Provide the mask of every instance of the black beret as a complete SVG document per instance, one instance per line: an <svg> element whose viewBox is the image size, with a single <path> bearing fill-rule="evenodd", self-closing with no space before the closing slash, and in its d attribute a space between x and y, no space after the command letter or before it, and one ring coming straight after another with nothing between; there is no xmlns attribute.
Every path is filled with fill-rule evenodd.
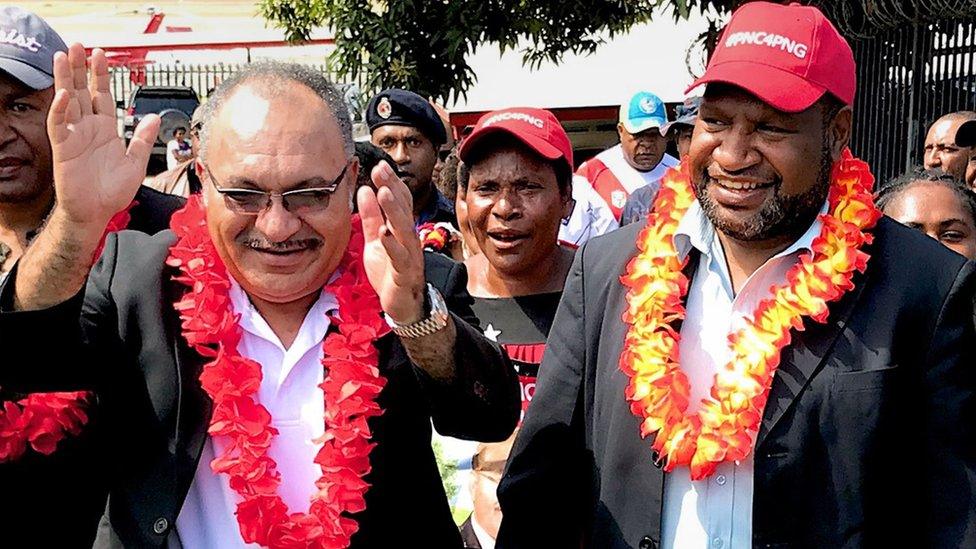
<svg viewBox="0 0 976 549"><path fill-rule="evenodd" d="M437 113L427 100L415 93L400 89L386 89L379 93L370 100L366 110L366 122L370 132L381 126L388 125L410 126L418 128L436 147L446 143L447 137L443 123Z"/></svg>
<svg viewBox="0 0 976 549"><path fill-rule="evenodd" d="M962 147L971 147L976 146L976 120L969 120L961 124L958 129L954 140L956 145Z"/></svg>

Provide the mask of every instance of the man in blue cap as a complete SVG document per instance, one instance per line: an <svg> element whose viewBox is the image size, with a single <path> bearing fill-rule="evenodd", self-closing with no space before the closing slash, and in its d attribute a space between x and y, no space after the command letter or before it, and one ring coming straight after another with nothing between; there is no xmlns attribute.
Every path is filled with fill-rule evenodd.
<svg viewBox="0 0 976 549"><path fill-rule="evenodd" d="M629 196L637 190L647 185L656 184L668 169L678 164L677 160L666 153L667 141L664 128L669 123L665 106L658 96L648 91L638 91L620 106L618 132L620 143L585 162L577 169L574 187L575 210L569 221L563 225L560 235L562 240L579 245L593 237L616 228L620 222L622 211Z"/></svg>
<svg viewBox="0 0 976 549"><path fill-rule="evenodd" d="M675 141L680 161L686 157L690 148L692 135L702 97L698 96L687 97L683 104L677 106L675 120L666 124L662 131L666 137ZM660 187L659 179L635 191L628 198L621 214L620 222L621 226L634 222L641 221L651 209Z"/></svg>
<svg viewBox="0 0 976 549"><path fill-rule="evenodd" d="M413 210L416 227L426 223L448 222L457 227L453 205L435 187L432 176L438 157L439 148L447 141L447 132L441 119L429 101L415 93L400 89L388 89L382 91L371 99L366 109L366 121L371 133L371 141L394 159L402 179L413 195Z"/></svg>
<svg viewBox="0 0 976 549"><path fill-rule="evenodd" d="M106 490L102 474L102 459L98 449L98 410L93 399L70 393L45 393L44 398L26 397L0 387L0 482L7 500L0 518L1 545L71 547L90 545L105 505ZM53 55L68 49L59 35L41 18L18 7L0 6L0 119L0 278L1 282L45 222L55 203L51 147L45 121L54 98ZM170 214L182 205L182 199L143 187L136 196L137 204L130 209L129 228L153 234L167 227ZM11 349L4 349L1 362L8 357Z"/></svg>

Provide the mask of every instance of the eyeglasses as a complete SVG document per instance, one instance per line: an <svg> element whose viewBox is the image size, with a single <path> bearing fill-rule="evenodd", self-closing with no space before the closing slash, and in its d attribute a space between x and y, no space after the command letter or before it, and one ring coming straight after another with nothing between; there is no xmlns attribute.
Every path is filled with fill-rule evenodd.
<svg viewBox="0 0 976 549"><path fill-rule="evenodd" d="M347 161L339 175L327 185L293 190L284 192L268 192L255 189L239 188L227 188L220 186L209 167L204 164L203 166L216 191L224 197L226 203L231 210L242 214L255 215L271 207L274 196L280 197L283 207L288 211L294 214L302 214L320 211L328 207L332 195L337 189L348 169L351 161Z"/></svg>

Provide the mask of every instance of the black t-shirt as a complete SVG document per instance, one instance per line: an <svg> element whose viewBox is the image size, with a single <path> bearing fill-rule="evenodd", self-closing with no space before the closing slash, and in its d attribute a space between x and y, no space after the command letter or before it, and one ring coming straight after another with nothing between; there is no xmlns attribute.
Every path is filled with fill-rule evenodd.
<svg viewBox="0 0 976 549"><path fill-rule="evenodd" d="M522 407L524 412L534 393L536 379L542 359L545 345L562 292L554 292L509 298L474 298L473 309L486 336L500 344L506 352L518 372L522 387Z"/></svg>

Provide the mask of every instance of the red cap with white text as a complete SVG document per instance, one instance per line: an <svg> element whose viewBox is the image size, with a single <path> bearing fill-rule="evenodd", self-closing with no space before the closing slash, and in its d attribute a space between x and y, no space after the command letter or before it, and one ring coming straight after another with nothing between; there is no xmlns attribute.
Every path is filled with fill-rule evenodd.
<svg viewBox="0 0 976 549"><path fill-rule="evenodd" d="M685 92L709 82L728 83L744 89L778 110L786 112L799 112L807 109L828 92L847 105L853 104L856 87L856 68L852 51L848 43L818 8L792 3L787 6L765 2L750 2L736 10L721 37L704 75L696 80Z"/></svg>
<svg viewBox="0 0 976 549"><path fill-rule="evenodd" d="M516 107L493 111L485 114L478 121L473 130L460 146L458 156L461 161L468 161L472 151L478 148L478 144L485 136L497 133L507 133L521 141L538 154L549 160L565 159L571 172L573 171L573 149L567 134L557 119L549 110L524 107Z"/></svg>

